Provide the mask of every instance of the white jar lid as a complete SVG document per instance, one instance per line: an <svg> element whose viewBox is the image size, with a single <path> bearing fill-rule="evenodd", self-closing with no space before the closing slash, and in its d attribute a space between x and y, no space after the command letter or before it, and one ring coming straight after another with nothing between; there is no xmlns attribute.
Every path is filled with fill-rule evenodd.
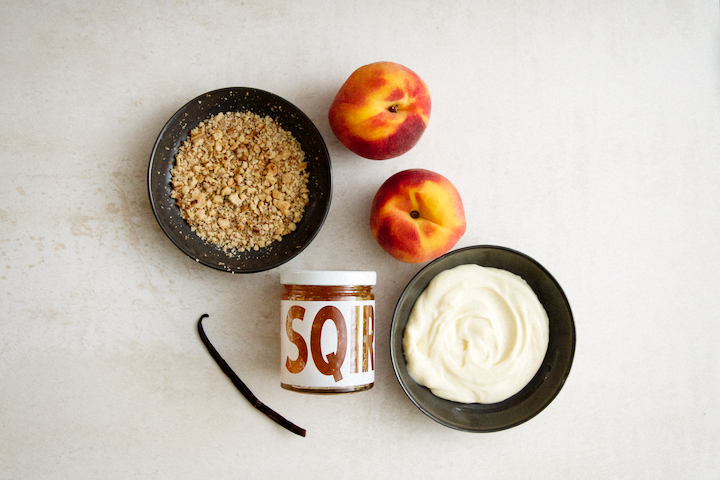
<svg viewBox="0 0 720 480"><path fill-rule="evenodd" d="M367 286L376 284L376 272L372 271L317 271L308 270L304 271L283 271L281 274L281 284L288 285L304 285L327 286L341 286L356 285Z"/></svg>

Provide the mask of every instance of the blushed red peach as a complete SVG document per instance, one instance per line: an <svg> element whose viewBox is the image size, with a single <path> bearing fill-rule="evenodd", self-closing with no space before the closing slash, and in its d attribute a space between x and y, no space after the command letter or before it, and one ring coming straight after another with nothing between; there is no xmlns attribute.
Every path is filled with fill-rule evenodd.
<svg viewBox="0 0 720 480"><path fill-rule="evenodd" d="M459 192L449 180L440 174L422 169L410 169L395 174L383 183L373 200L370 216L370 224L373 235L378 243L385 251L398 260L409 263L421 263L435 259L450 250L466 231L466 222L463 204Z"/></svg>
<svg viewBox="0 0 720 480"><path fill-rule="evenodd" d="M415 146L426 129L430 117L431 105L429 89L420 77L413 71L399 64L391 62L378 62L361 67L352 73L340 89L330 107L328 116L330 125L334 133L341 143L355 153L369 159L382 160L396 157L405 153Z"/></svg>

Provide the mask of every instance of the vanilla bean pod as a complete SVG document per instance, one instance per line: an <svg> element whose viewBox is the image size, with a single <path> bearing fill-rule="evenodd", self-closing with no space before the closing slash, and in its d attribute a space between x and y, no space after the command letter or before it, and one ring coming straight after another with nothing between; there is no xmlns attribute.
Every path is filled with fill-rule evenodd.
<svg viewBox="0 0 720 480"><path fill-rule="evenodd" d="M202 326L202 320L210 315L204 314L198 319L198 332L202 341L215 361L221 369L249 402L256 408L277 423L297 435L305 437L306 430L292 423L268 407L257 398L242 381L224 360L210 342L206 335Z"/></svg>

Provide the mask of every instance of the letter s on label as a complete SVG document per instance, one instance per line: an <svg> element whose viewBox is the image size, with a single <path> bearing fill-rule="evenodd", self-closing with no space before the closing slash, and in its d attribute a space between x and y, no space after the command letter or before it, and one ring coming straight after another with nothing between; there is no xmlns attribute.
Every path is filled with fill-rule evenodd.
<svg viewBox="0 0 720 480"><path fill-rule="evenodd" d="M297 346L298 350L298 357L294 360L290 360L289 355L286 359L286 367L289 372L295 374L300 373L304 368L307 362L308 356L308 352L306 344L302 336L297 332L293 330L292 325L294 319L304 320L305 308L295 305L290 307L286 316L286 330L288 338L291 342Z"/></svg>
<svg viewBox="0 0 720 480"><path fill-rule="evenodd" d="M311 332L311 350L314 362L319 371L325 375L332 375L336 382L343 379L340 369L345 359L347 348L347 329L343 315L335 306L325 306L318 312L313 321ZM321 338L323 325L327 320L332 320L335 324L337 331L337 352L327 354L327 362L323 357L321 345Z"/></svg>

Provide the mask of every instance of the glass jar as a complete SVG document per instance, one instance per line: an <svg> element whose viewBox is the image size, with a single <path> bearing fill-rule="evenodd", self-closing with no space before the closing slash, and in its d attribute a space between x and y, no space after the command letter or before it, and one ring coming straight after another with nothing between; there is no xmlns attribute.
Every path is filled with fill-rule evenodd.
<svg viewBox="0 0 720 480"><path fill-rule="evenodd" d="M286 271L281 274L281 282L285 287L281 302L281 386L286 389L306 393L337 393L354 392L369 389L374 385L375 309L374 295L371 290L376 281L376 273L368 271Z"/></svg>

